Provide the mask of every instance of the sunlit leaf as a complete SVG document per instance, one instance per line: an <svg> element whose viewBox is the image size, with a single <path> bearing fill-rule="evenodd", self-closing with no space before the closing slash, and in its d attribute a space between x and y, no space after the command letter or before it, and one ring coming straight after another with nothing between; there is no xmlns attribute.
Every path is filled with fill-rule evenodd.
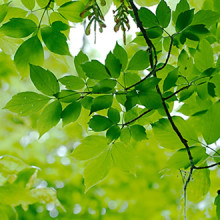
<svg viewBox="0 0 220 220"><path fill-rule="evenodd" d="M81 16L80 15L81 12L83 11L84 7L83 3L79 1L70 1L62 5L58 8L58 12L62 14L65 18L72 22L81 22L82 20Z"/></svg>
<svg viewBox="0 0 220 220"><path fill-rule="evenodd" d="M73 90L77 90L83 88L85 85L84 81L80 78L72 75L67 75L69 76L65 76L59 79L59 80L62 84L66 86L67 89Z"/></svg>
<svg viewBox="0 0 220 220"><path fill-rule="evenodd" d="M93 186L97 184L103 180L107 175L112 165L112 159L110 150L107 150L101 154L90 162L87 166L84 171L84 175L86 190L87 191Z"/></svg>
<svg viewBox="0 0 220 220"><path fill-rule="evenodd" d="M73 151L73 157L79 160L88 160L93 158L97 156L107 148L107 139L104 137L103 136L91 135L92 136L88 136L82 140L80 145Z"/></svg>
<svg viewBox="0 0 220 220"><path fill-rule="evenodd" d="M21 92L23 93L19 93L12 97L12 99L8 102L4 108L24 116L29 115L35 112L37 112L41 109L47 104L50 99L50 98L34 92Z"/></svg>

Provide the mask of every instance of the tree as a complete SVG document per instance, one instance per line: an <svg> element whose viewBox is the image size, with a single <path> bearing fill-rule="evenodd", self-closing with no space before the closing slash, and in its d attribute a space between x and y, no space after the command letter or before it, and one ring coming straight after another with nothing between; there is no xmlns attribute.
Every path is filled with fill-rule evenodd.
<svg viewBox="0 0 220 220"><path fill-rule="evenodd" d="M220 28L219 24L220 12L219 0L142 1L124 0L119 1L103 0L72 1L68 0L16 0L12 1L0 0L0 46L2 99L6 110L1 111L2 118L0 172L1 219L34 219L37 215L39 219L70 219L74 217L78 219L123 219L177 219L179 215L185 219L220 219L220 197L217 184L220 151L218 145L220 125L220 63L219 52ZM103 63L96 59L90 59L92 53L82 50L74 57L70 54L67 40L72 23L85 23L85 34L89 35L92 30L102 32L106 27L104 18L113 3L115 9L112 16L115 22L114 31L122 31L123 43L116 42L115 46L107 55ZM128 37L131 19L135 22L139 30L131 41ZM84 188L80 171L83 166ZM155 13L148 7L153 5L157 8ZM40 203L46 203L49 214ZM56 186L58 195L52 187Z"/></svg>

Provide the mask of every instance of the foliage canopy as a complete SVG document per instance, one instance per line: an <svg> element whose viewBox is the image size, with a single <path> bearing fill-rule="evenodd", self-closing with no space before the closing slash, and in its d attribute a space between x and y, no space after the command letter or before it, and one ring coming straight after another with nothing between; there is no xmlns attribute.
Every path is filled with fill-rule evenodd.
<svg viewBox="0 0 220 220"><path fill-rule="evenodd" d="M0 0L0 67L2 107L1 115L0 202L0 219L94 219L152 219L207 219L220 219L219 167L220 159L219 141L220 135L220 44L220 5L219 0L182 0L178 1L162 0L86 0L73 1L68 0ZM115 23L113 32L122 31L122 37L101 62L93 51L85 51L85 44L75 57L70 54L68 41L70 30L77 23L84 24L86 35L106 31L105 16L113 6L112 16ZM129 36L130 22L135 22L139 30L134 38ZM154 5L155 12L149 7Z"/></svg>

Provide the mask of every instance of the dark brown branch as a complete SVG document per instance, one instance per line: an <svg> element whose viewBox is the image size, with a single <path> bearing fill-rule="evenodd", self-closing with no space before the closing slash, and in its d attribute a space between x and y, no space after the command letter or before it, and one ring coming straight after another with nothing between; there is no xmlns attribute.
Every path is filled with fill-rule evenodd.
<svg viewBox="0 0 220 220"><path fill-rule="evenodd" d="M150 109L146 111L142 113L142 114L128 122L127 122L124 124L122 124L122 129L125 125L126 126L134 122L142 117L151 111L153 110L151 109Z"/></svg>
<svg viewBox="0 0 220 220"><path fill-rule="evenodd" d="M152 70L155 70L157 63L157 58L156 51L155 47L152 42L147 35L142 23L139 17L138 13L138 9L135 5L133 1L134 0L129 0L130 3L133 10L137 25L137 26L141 31L146 42L149 47L150 59L150 63ZM154 64L153 58L153 54L154 52L154 56L155 62ZM152 50L153 48L153 51Z"/></svg>
<svg viewBox="0 0 220 220"><path fill-rule="evenodd" d="M156 72L161 70L166 66L168 62L170 57L173 44L173 36L170 36L171 41L170 44L167 57L164 64L163 65L163 66L157 69L156 68Z"/></svg>
<svg viewBox="0 0 220 220"><path fill-rule="evenodd" d="M199 167L194 166L194 169L206 169L214 167L218 165L220 165L220 162L213 164L207 166Z"/></svg>
<svg viewBox="0 0 220 220"><path fill-rule="evenodd" d="M152 75L153 75L154 71L155 70L152 71L146 76L142 79L136 83L135 83L132 85L124 89L127 90L128 90L138 85L144 81Z"/></svg>
<svg viewBox="0 0 220 220"><path fill-rule="evenodd" d="M191 85L192 84L188 85L184 87L181 88L172 94L165 98L163 98L163 100L167 100L171 98L180 92L184 90L189 88Z"/></svg>

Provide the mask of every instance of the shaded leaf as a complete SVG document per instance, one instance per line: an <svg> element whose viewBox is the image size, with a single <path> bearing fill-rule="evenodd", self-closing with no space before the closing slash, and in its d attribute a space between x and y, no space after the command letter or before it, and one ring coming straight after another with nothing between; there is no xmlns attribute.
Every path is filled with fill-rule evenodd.
<svg viewBox="0 0 220 220"><path fill-rule="evenodd" d="M113 142L111 141L116 140L120 137L120 133L121 131L119 127L120 126L114 125L108 129L106 133L106 136L109 140L109 142Z"/></svg>
<svg viewBox="0 0 220 220"><path fill-rule="evenodd" d="M120 119L120 113L117 109L113 108L109 108L108 111L108 117L112 122L116 124L119 123Z"/></svg>
<svg viewBox="0 0 220 220"><path fill-rule="evenodd" d="M130 127L131 134L134 140L139 141L145 140L147 137L146 132L144 127L140 125L134 125Z"/></svg>
<svg viewBox="0 0 220 220"><path fill-rule="evenodd" d="M62 91L57 94L57 98L62 102L66 103L70 103L79 99L80 98L80 94L78 92L70 90L60 90Z"/></svg>
<svg viewBox="0 0 220 220"><path fill-rule="evenodd" d="M140 19L141 20L144 27L149 27L158 26L159 24L157 18L154 13L150 10L146 8L142 7L141 7L138 12Z"/></svg>
<svg viewBox="0 0 220 220"><path fill-rule="evenodd" d="M119 58L118 60L112 52L109 52L109 53L106 58L105 63L105 65L109 71L109 72L111 76L111 77L116 78L118 78L120 75L121 68L121 64L119 60Z"/></svg>
<svg viewBox="0 0 220 220"><path fill-rule="evenodd" d="M26 76L29 71L29 64L38 65L42 65L44 61L44 53L42 45L40 41L37 36L34 36L23 42L16 52L14 59L15 64L18 70L22 76Z"/></svg>
<svg viewBox="0 0 220 220"><path fill-rule="evenodd" d="M51 27L48 26L41 29L41 35L44 42L47 48L52 52L57 53L55 54L66 55L70 55L69 48L67 42L66 43L67 39L66 36L62 33Z"/></svg>
<svg viewBox="0 0 220 220"><path fill-rule="evenodd" d="M162 27L166 28L169 25L171 17L171 10L167 4L164 0L161 0L158 6L157 7L156 12L156 16L159 22L162 26Z"/></svg>
<svg viewBox="0 0 220 220"><path fill-rule="evenodd" d="M176 26L176 31L179 32L183 30L185 28L190 25L193 19L194 13L194 9L189 10L185 11L178 15L180 16L177 17Z"/></svg>
<svg viewBox="0 0 220 220"><path fill-rule="evenodd" d="M111 107L113 100L113 96L111 95L102 95L104 96L99 96L93 99L93 104L92 102L91 110L90 114L97 111Z"/></svg>
<svg viewBox="0 0 220 220"><path fill-rule="evenodd" d="M73 102L66 107L63 111L61 115L61 117L63 121L63 125L65 126L65 125L70 123L76 121L80 115L81 111L81 103L79 102L75 102L75 101Z"/></svg>
<svg viewBox="0 0 220 220"><path fill-rule="evenodd" d="M103 131L109 128L112 124L111 120L103 116L99 115L95 115L90 119L89 123L89 127L94 131L99 132L99 131Z"/></svg>
<svg viewBox="0 0 220 220"><path fill-rule="evenodd" d="M114 47L113 53L117 59L119 59L122 66L122 69L123 71L126 67L128 62L128 57L127 53L123 47L121 47L116 41L115 49Z"/></svg>

